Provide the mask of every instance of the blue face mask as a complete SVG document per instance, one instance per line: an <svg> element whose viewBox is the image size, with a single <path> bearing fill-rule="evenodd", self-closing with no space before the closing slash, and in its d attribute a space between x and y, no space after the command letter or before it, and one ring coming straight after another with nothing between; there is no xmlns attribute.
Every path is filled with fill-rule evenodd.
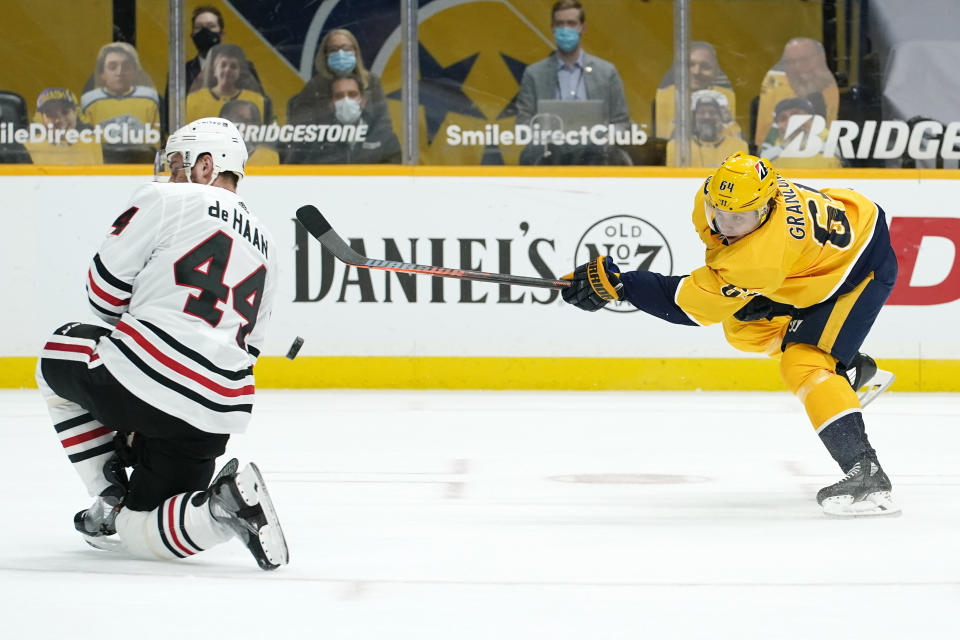
<svg viewBox="0 0 960 640"><path fill-rule="evenodd" d="M559 49L564 52L570 52L578 47L580 36L580 32L576 29L569 27L555 27L554 32L555 40Z"/></svg>
<svg viewBox="0 0 960 640"><path fill-rule="evenodd" d="M345 74L353 71L356 66L356 57L354 53L342 50L337 51L327 55L327 64L332 71L338 74Z"/></svg>

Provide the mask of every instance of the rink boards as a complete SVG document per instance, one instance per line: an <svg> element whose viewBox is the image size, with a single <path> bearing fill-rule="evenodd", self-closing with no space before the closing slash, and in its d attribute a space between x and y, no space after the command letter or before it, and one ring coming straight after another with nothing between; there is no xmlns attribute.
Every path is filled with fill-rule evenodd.
<svg viewBox="0 0 960 640"><path fill-rule="evenodd" d="M239 190L252 211L272 230L281 265L280 294L257 374L258 384L269 387L569 389L781 389L774 361L739 353L726 344L719 327L695 328L670 325L625 306L588 314L566 306L549 290L359 270L339 264L297 226L293 213L304 203L316 204L342 236L368 257L547 278L559 277L597 253L613 255L624 269L646 268L663 273L684 274L702 264L704 250L689 221L693 195L707 173L702 170L611 168L596 169L284 167L269 169L253 168ZM0 322L0 387L31 386L35 357L48 332L68 320L93 321L83 290L88 262L136 186L151 178L142 168L110 167L69 170L39 167L0 167L0 187L5 195L5 249L3 254L8 310ZM788 176L813 187L850 187L862 191L886 209L901 269L899 284L863 349L897 374L899 390L960 391L960 338L953 330L960 304L960 212L956 211L960 171L851 171L798 173ZM296 335L306 340L296 361L283 358Z"/></svg>

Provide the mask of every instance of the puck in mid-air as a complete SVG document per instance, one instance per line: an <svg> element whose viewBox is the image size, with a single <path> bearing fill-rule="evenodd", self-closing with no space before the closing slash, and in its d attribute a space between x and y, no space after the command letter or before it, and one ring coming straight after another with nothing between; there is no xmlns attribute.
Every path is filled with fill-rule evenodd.
<svg viewBox="0 0 960 640"><path fill-rule="evenodd" d="M297 336L290 347L286 355L287 359L293 360L298 353L304 342L304 338Z"/></svg>

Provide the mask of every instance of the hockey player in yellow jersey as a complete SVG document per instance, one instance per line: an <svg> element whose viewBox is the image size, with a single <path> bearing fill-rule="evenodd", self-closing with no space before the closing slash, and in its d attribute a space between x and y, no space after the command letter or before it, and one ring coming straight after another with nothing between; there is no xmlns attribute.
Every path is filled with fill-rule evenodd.
<svg viewBox="0 0 960 640"><path fill-rule="evenodd" d="M858 389L870 381L869 400L893 381L887 372L876 373L876 364L858 351L896 281L897 265L883 209L862 195L847 189L813 189L779 176L768 160L736 152L699 189L694 199L693 224L705 246L705 265L684 276L667 276L647 271L620 272L610 257L600 256L566 276L575 282L563 292L564 301L592 312L615 300L626 300L641 310L673 323L700 326L722 323L726 338L737 349L779 357L782 382L800 399L822 442L846 475L842 480L821 490L816 497L826 514L844 516L900 513L891 496L891 486L866 435Z"/></svg>

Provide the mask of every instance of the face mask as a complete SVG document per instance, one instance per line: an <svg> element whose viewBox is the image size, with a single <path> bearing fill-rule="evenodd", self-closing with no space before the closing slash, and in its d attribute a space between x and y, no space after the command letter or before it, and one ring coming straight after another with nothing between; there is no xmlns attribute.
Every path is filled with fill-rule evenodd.
<svg viewBox="0 0 960 640"><path fill-rule="evenodd" d="M327 64L331 70L338 74L346 74L354 70L356 66L356 57L354 53L342 50L334 52L327 55Z"/></svg>
<svg viewBox="0 0 960 640"><path fill-rule="evenodd" d="M716 141L719 137L720 131L719 122L711 120L700 121L696 126L696 132L699 138L705 141L711 142Z"/></svg>
<svg viewBox="0 0 960 640"><path fill-rule="evenodd" d="M568 27L556 27L554 31L555 40L560 50L564 52L570 52L577 48L580 37L580 32L574 28Z"/></svg>
<svg viewBox="0 0 960 640"><path fill-rule="evenodd" d="M355 124L360 118L362 109L358 100L346 97L339 100L334 103L335 109L335 113L337 120L344 124Z"/></svg>
<svg viewBox="0 0 960 640"><path fill-rule="evenodd" d="M221 42L220 34L207 28L202 28L201 30L193 34L192 35L192 39L196 47L201 55L206 55L210 49Z"/></svg>

